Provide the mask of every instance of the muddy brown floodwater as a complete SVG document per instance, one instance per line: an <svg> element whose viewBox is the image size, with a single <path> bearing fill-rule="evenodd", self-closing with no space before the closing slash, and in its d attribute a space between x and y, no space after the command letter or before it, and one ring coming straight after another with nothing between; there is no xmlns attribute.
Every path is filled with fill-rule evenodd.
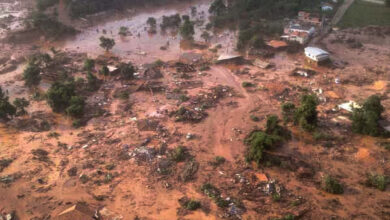
<svg viewBox="0 0 390 220"><path fill-rule="evenodd" d="M176 59L183 52L190 49L185 48L181 43L182 39L176 30L168 29L165 32L161 31L160 25L162 21L162 16L169 16L178 13L181 15L190 15L192 21L196 21L194 39L197 41L204 41L200 36L205 30L205 27L208 22L210 1L204 0L196 3L192 2L184 2L176 4L169 4L165 7L138 9L140 10L129 11L127 16L117 19L96 25L92 25L75 36L59 43L55 43L54 46L70 50L87 53L93 57L104 53L103 49L99 47L99 39L101 35L115 39L116 44L111 52L116 55L122 56L134 62L139 63L153 62L159 59L165 61ZM225 31L215 35L210 42L220 44L227 50L233 50L235 33L230 31ZM146 22L149 17L154 17L157 21L157 34L149 34ZM120 27L127 27L130 33L128 36L121 36L118 34ZM191 16L191 7L197 7L197 12L195 16ZM160 46L165 46L169 44L167 50L161 50ZM105 30L105 35L102 31Z"/></svg>

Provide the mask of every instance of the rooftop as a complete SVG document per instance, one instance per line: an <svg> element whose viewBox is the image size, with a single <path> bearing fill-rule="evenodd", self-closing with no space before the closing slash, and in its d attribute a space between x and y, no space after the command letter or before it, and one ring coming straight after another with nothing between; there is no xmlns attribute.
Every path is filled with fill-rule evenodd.
<svg viewBox="0 0 390 220"><path fill-rule="evenodd" d="M313 56L328 55L330 54L326 51L316 47L306 47L305 49L305 53L308 53L312 55Z"/></svg>

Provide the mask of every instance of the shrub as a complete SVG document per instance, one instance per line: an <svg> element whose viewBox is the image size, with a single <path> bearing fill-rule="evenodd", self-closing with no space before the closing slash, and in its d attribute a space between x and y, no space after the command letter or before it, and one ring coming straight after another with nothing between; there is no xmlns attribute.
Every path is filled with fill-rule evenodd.
<svg viewBox="0 0 390 220"><path fill-rule="evenodd" d="M299 125L303 130L308 131L313 131L317 126L318 119L317 116L318 112L317 111L318 100L316 96L314 94L312 95L305 95L301 97L301 101L300 105L296 110L294 114L294 123Z"/></svg>
<svg viewBox="0 0 390 220"><path fill-rule="evenodd" d="M192 199L190 200L184 204L185 209L190 210L195 210L201 207L201 203L198 201L196 200L192 200Z"/></svg>
<svg viewBox="0 0 390 220"><path fill-rule="evenodd" d="M82 125L82 121L80 119L76 119L72 122L72 126L75 128L80 128Z"/></svg>
<svg viewBox="0 0 390 220"><path fill-rule="evenodd" d="M76 32L73 28L66 26L58 21L56 18L49 17L49 16L40 11L37 11L32 13L29 17L29 21L31 21L31 25L46 36L47 37L57 38L65 34L71 34Z"/></svg>
<svg viewBox="0 0 390 220"><path fill-rule="evenodd" d="M123 26L121 26L119 30L118 34L122 36L126 36L127 35L129 31L127 27Z"/></svg>
<svg viewBox="0 0 390 220"><path fill-rule="evenodd" d="M21 115L26 115L27 113L28 112L24 109L30 104L29 101L24 98L16 98L13 103L16 109L16 115L20 116Z"/></svg>
<svg viewBox="0 0 390 220"><path fill-rule="evenodd" d="M41 70L38 65L33 62L29 62L29 63L23 73L23 80L25 81L25 85L29 87L36 86L40 83L41 79L41 78L40 74Z"/></svg>
<svg viewBox="0 0 390 220"><path fill-rule="evenodd" d="M271 149L282 142L282 138L279 136L274 135L270 135L264 132L260 131L254 131L245 141L248 146L249 144L249 148L246 154L246 159L249 163L249 161L255 161L258 165L262 160L264 155L264 151L266 150L270 150Z"/></svg>
<svg viewBox="0 0 390 220"><path fill-rule="evenodd" d="M284 123L288 123L293 121L293 118L295 110L295 105L293 103L287 102L288 103L283 103L282 106L282 114Z"/></svg>
<svg viewBox="0 0 390 220"><path fill-rule="evenodd" d="M385 191L387 185L389 181L387 176L382 175L373 173L371 173L367 175L366 185L370 187L374 187L378 189L378 190Z"/></svg>
<svg viewBox="0 0 390 220"><path fill-rule="evenodd" d="M249 82L243 82L242 85L242 87L246 88L251 87L255 86L254 85L253 83Z"/></svg>
<svg viewBox="0 0 390 220"><path fill-rule="evenodd" d="M216 156L209 164L216 167L217 166L218 166L224 163L226 160L224 157L220 156Z"/></svg>
<svg viewBox="0 0 390 220"><path fill-rule="evenodd" d="M329 193L336 194L342 194L344 191L343 186L339 181L328 175L327 175L323 178L322 183L322 189L327 192Z"/></svg>
<svg viewBox="0 0 390 220"><path fill-rule="evenodd" d="M170 159L176 162L181 162L185 160L187 156L187 150L186 148L182 146L179 146L172 150L172 152L170 154Z"/></svg>
<svg viewBox="0 0 390 220"><path fill-rule="evenodd" d="M265 132L270 135L282 137L282 138L289 139L290 137L290 132L288 131L283 127L279 125L280 121L278 117L279 116L273 115L269 115L271 116L267 116L266 129L266 131Z"/></svg>
<svg viewBox="0 0 390 220"><path fill-rule="evenodd" d="M16 114L16 110L15 106L12 105L9 101L9 97L5 94L0 85L0 119L7 119L10 117L15 115Z"/></svg>
<svg viewBox="0 0 390 220"><path fill-rule="evenodd" d="M220 195L220 191L215 186L210 183L206 183L201 186L201 191L209 197L214 199L215 198L219 197Z"/></svg>
<svg viewBox="0 0 390 220"><path fill-rule="evenodd" d="M128 63L120 63L119 66L119 70L121 75L123 79L129 80L134 78L134 73L137 71L131 62Z"/></svg>
<svg viewBox="0 0 390 220"><path fill-rule="evenodd" d="M226 11L227 7L225 5L223 0L214 0L210 6L209 10L209 14L210 13L216 16L219 16L223 15Z"/></svg>
<svg viewBox="0 0 390 220"><path fill-rule="evenodd" d="M97 77L90 72L88 72L87 75L87 89L90 91L95 91L99 89L101 82Z"/></svg>
<svg viewBox="0 0 390 220"><path fill-rule="evenodd" d="M179 32L182 37L186 40L193 40L193 35L195 34L194 25L189 19L184 19L184 23L183 24L180 28Z"/></svg>
<svg viewBox="0 0 390 220"><path fill-rule="evenodd" d="M84 62L84 67L82 68L86 71L93 71L95 67L95 61L96 60L87 58Z"/></svg>
<svg viewBox="0 0 390 220"><path fill-rule="evenodd" d="M69 102L69 107L66 108L66 113L71 116L74 117L79 117L83 116L84 112L85 101L83 97L79 96L72 96Z"/></svg>
<svg viewBox="0 0 390 220"><path fill-rule="evenodd" d="M69 81L65 82L57 82L53 83L47 93L47 102L54 112L62 112L69 107L71 98L76 95L75 94L75 86L73 81Z"/></svg>
<svg viewBox="0 0 390 220"><path fill-rule="evenodd" d="M373 95L368 98L363 104L362 108L357 108L353 109L353 112L351 117L352 121L352 130L356 133L368 135L373 136L378 136L383 134L383 130L379 124L379 120L383 117L380 115L384 112L384 108L382 105L379 96Z"/></svg>
<svg viewBox="0 0 390 220"><path fill-rule="evenodd" d="M36 5L37 9L42 11L58 3L59 0L37 0L36 3Z"/></svg>

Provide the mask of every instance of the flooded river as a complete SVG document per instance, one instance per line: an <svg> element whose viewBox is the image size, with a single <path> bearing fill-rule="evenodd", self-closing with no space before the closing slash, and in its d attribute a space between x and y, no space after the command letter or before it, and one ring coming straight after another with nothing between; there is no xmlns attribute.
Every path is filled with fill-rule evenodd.
<svg viewBox="0 0 390 220"><path fill-rule="evenodd" d="M112 50L112 53L137 63L153 62L158 59L166 61L169 60L177 59L185 49L180 46L181 38L179 34L177 34L177 30L168 30L162 33L160 26L162 20L162 16L169 16L178 13L181 15L190 15L192 21L196 21L194 37L196 41L205 41L199 36L205 31L205 27L208 22L209 13L208 12L210 1L205 0L203 1L179 3L168 5L164 7L148 8L140 10L128 11L129 15L113 21L108 21L85 29L75 36L54 45L57 47L80 52L85 52L94 57L104 53L103 49L99 47L99 40L100 36L109 37L115 39L116 44ZM212 44L220 43L227 48L234 48L234 32L227 31L214 35L211 41ZM149 17L154 17L157 21L157 34L149 34L146 22ZM127 27L130 33L128 36L121 36L118 34L120 27ZM197 11L196 15L191 15L191 7L196 7ZM168 45L167 50L161 50L160 47Z"/></svg>

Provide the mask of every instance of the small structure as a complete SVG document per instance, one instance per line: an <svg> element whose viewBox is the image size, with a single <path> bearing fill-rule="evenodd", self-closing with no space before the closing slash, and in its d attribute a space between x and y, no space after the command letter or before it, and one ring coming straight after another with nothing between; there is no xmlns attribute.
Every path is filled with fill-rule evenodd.
<svg viewBox="0 0 390 220"><path fill-rule="evenodd" d="M345 110L349 112L351 112L354 110L352 109L358 108L356 109L361 108L361 106L357 104L357 103L353 101L348 101L350 102L343 103L339 105L338 104L339 109L341 109Z"/></svg>
<svg viewBox="0 0 390 220"><path fill-rule="evenodd" d="M269 62L263 61L259 59L256 59L253 64L254 65L260 68L265 69L269 68L271 65Z"/></svg>
<svg viewBox="0 0 390 220"><path fill-rule="evenodd" d="M272 40L268 42L267 43L268 46L273 48L274 49L279 49L286 48L288 46L286 42L277 40Z"/></svg>
<svg viewBox="0 0 390 220"><path fill-rule="evenodd" d="M305 49L305 53L306 57L318 63L324 61L329 60L329 53L319 48L315 47L306 47Z"/></svg>
<svg viewBox="0 0 390 220"><path fill-rule="evenodd" d="M108 69L110 74L118 74L119 72L119 68L115 66L109 66L111 65L107 66Z"/></svg>
<svg viewBox="0 0 390 220"><path fill-rule="evenodd" d="M218 57L217 62L217 63L232 62L237 62L242 61L242 55L235 53L228 53L230 54L226 53L228 54L222 54Z"/></svg>
<svg viewBox="0 0 390 220"><path fill-rule="evenodd" d="M321 20L320 17L311 13L303 11L299 11L298 14L298 20L304 22L309 23L313 25L319 25L321 24Z"/></svg>
<svg viewBox="0 0 390 220"><path fill-rule="evenodd" d="M309 77L315 74L316 72L313 70L301 68L295 68L291 73L290 75L292 76L296 76Z"/></svg>
<svg viewBox="0 0 390 220"><path fill-rule="evenodd" d="M293 32L289 34L281 36L282 39L289 41L297 42L303 45L304 44L305 44L309 41L310 37L310 35L308 33L304 32Z"/></svg>
<svg viewBox="0 0 390 220"><path fill-rule="evenodd" d="M333 6L329 4L324 4L321 6L321 10L325 12L328 11L332 11L333 10Z"/></svg>
<svg viewBox="0 0 390 220"><path fill-rule="evenodd" d="M94 220L99 219L99 218L98 214L90 209L86 204L82 203L78 203L60 213L59 215L54 218L54 220Z"/></svg>

